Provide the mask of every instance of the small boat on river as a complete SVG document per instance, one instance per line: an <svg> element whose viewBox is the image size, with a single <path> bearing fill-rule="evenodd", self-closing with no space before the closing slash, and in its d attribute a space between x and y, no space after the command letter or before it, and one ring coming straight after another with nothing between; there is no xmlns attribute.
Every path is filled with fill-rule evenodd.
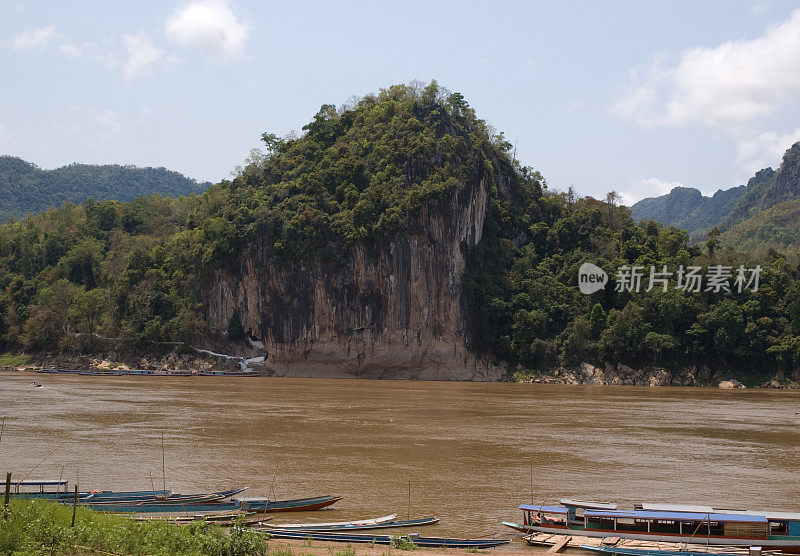
<svg viewBox="0 0 800 556"><path fill-rule="evenodd" d="M637 504L633 510L619 510L615 504L561 500L559 506L524 504L519 507L523 512L523 524L504 522L506 526L528 533L546 533L558 535L572 535L592 538L617 537L624 539L713 546L747 547L757 545L768 549L800 553L800 513L716 509L709 506L689 506L665 504Z"/></svg>
<svg viewBox="0 0 800 556"><path fill-rule="evenodd" d="M117 492L113 491L78 492L77 505L98 511L113 513L189 513L194 514L232 512L252 512L263 513L318 510L329 506L342 499L337 496L321 496L308 498L281 500L271 500L267 498L231 498L248 488L244 487L219 492L195 494L181 494L166 490L134 491ZM67 481L24 481L11 485L11 494L16 497L45 499L64 504L72 504L76 501L74 492L69 492ZM4 487L4 481L0 487Z"/></svg>
<svg viewBox="0 0 800 556"><path fill-rule="evenodd" d="M112 503L106 503L78 502L81 506L100 511L112 513L163 513L168 512L175 513L179 512L196 514L205 513L215 513L237 511L265 513L295 511L308 511L317 510L331 505L340 500L339 496L322 496L320 497L274 501L267 498L248 498L212 501L144 502Z"/></svg>
<svg viewBox="0 0 800 556"><path fill-rule="evenodd" d="M397 514L392 514L384 517L346 522L292 524L270 523L263 524L264 528L272 530L273 529L309 532L334 532L357 531L410 527L436 524L440 520L435 517L429 517L404 520L395 520Z"/></svg>
<svg viewBox="0 0 800 556"><path fill-rule="evenodd" d="M423 537L416 534L410 534L402 536L357 534L331 533L307 531L277 530L271 530L266 532L271 538L284 539L312 540L347 543L364 543L384 545L391 545L399 543L412 543L418 547L482 549L497 547L510 543L510 539L461 539L434 537Z"/></svg>
<svg viewBox="0 0 800 556"><path fill-rule="evenodd" d="M608 546L580 545L580 549L607 554L615 554L619 556L709 556L708 552L677 550L649 549L643 549ZM740 556L740 555L732 553L714 553L714 556Z"/></svg>

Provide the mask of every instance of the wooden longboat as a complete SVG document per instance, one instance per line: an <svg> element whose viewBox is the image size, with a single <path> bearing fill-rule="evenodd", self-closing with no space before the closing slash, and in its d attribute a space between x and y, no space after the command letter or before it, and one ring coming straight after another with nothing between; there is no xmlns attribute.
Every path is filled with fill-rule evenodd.
<svg viewBox="0 0 800 556"><path fill-rule="evenodd" d="M305 523L286 523L270 524L269 527L280 529L289 530L302 529L308 527L333 527L351 525L373 525L395 520L398 514L391 514L385 516L360 520L333 522Z"/></svg>
<svg viewBox="0 0 800 556"><path fill-rule="evenodd" d="M639 505L641 509L623 510L600 508L595 503L578 503L562 499L562 506L522 505L524 520L522 524L503 522L507 526L529 533L535 532L559 535L575 535L592 538L617 537L636 540L714 546L748 547L754 545L769 549L800 553L800 514L780 512L758 512L735 510L718 510L705 506L646 505Z"/></svg>
<svg viewBox="0 0 800 556"><path fill-rule="evenodd" d="M607 546L580 545L581 549L608 554L615 554L619 556L708 556L708 552L703 552L679 550L642 549ZM714 556L740 556L736 554L718 553Z"/></svg>
<svg viewBox="0 0 800 556"><path fill-rule="evenodd" d="M311 540L348 543L368 543L384 545L391 545L398 541L412 543L418 547L484 549L500 546L510 543L510 539L461 539L434 537L424 537L414 534L410 534L402 536L382 535L369 535L300 531L278 530L271 530L266 532L271 538L285 539Z"/></svg>
<svg viewBox="0 0 800 556"><path fill-rule="evenodd" d="M272 501L268 501L261 511L270 512L310 511L318 510L330 506L343 498L339 496L322 496L309 498ZM252 509L259 509L259 505L255 505Z"/></svg>
<svg viewBox="0 0 800 556"><path fill-rule="evenodd" d="M142 504L153 504L178 505L202 503L220 501L240 493L249 487L243 487L225 491L203 494L190 494L186 495L173 493L169 491L165 494L145 494L129 496L124 493L115 493L111 492L101 493L92 493L88 496L80 500L79 503L96 506L108 504L123 504L127 503ZM69 503L68 497L65 501Z"/></svg>
<svg viewBox="0 0 800 556"><path fill-rule="evenodd" d="M265 498L251 498L223 500L206 502L144 502L124 503L92 504L91 502L78 504L94 510L113 513L175 513L179 512L196 514L205 513L217 513L233 511L250 511L262 513L297 511L310 511L320 509L331 505L340 500L339 496L322 496L312 498L272 501Z"/></svg>
<svg viewBox="0 0 800 556"><path fill-rule="evenodd" d="M358 522L334 524L314 524L298 525L291 527L286 527L281 524L264 524L263 527L269 530L277 529L304 532L331 532L360 531L385 529L411 527L416 526L430 525L438 523L439 519L435 517L426 517L407 520L395 520L375 522L372 520L365 520L368 522Z"/></svg>

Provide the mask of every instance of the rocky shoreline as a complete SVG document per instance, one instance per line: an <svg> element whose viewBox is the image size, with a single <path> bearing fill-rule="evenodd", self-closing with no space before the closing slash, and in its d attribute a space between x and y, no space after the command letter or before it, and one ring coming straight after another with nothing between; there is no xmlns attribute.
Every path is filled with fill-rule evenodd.
<svg viewBox="0 0 800 556"><path fill-rule="evenodd" d="M606 363L602 368L588 363L582 363L579 367L573 368L560 367L549 372L537 373L521 370L515 372L514 379L518 382L558 384L593 385L658 386L689 386L716 387L724 389L743 389L748 387L737 379L713 370L706 366L695 366L674 371L661 367L646 367L637 369L621 364ZM799 381L782 377L774 377L769 380L760 382L749 387L770 388L800 388Z"/></svg>
<svg viewBox="0 0 800 556"><path fill-rule="evenodd" d="M273 370L261 358L245 359L202 350L195 353L184 353L172 352L159 355L127 356L113 352L90 355L72 355L32 354L27 364L0 366L0 370L40 372L44 369L75 369L93 374L207 375L211 374L228 375L247 374L278 377L287 376ZM572 368L560 367L553 370L540 372L520 369L505 379L521 383L564 384L595 386L650 386L717 387L723 389L765 388L780 389L799 389L800 383L797 378L776 377L747 386L737 379L705 366L691 367L676 371L660 367L635 368L622 364L607 363L602 367L583 362L580 366ZM342 378L393 378L366 374L366 376L337 375ZM320 378L319 374L311 373L307 378ZM303 374L292 374L297 378ZM335 374L326 378L337 378Z"/></svg>

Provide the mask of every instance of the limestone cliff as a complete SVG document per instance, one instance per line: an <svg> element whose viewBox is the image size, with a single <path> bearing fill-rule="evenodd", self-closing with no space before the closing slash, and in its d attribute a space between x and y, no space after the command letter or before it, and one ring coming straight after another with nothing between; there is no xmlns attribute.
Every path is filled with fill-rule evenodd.
<svg viewBox="0 0 800 556"><path fill-rule="evenodd" d="M465 310L461 284L464 261L461 251L462 241L474 246L481 238L489 197L486 177L480 177L451 191L443 198L425 203L409 229L351 246L344 263L274 264L266 249L257 246L232 269L217 272L205 296L206 319L211 328L223 332L233 314L237 312L244 328L261 351L267 353L266 368L275 374L290 376L334 376L460 380L497 380L500 370L476 359L465 346Z"/></svg>

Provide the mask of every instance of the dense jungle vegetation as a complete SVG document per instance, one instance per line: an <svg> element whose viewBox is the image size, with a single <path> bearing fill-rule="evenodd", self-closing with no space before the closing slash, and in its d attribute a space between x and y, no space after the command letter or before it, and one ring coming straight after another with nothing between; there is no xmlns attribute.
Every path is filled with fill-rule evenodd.
<svg viewBox="0 0 800 556"><path fill-rule="evenodd" d="M347 245L402 231L412 224L422 204L433 203L471 180L486 179L492 193L482 241L474 247L462 246L467 263L464 277L470 348L514 367L545 369L587 361L680 367L702 363L755 375L795 372L800 366L800 270L796 257L776 251L741 253L726 248L715 233L706 243L690 246L687 232L648 221L637 224L612 193L603 201L550 191L540 174L514 160L510 142L478 118L459 93L450 93L432 84L395 86L343 107L324 105L299 136L264 135L265 151L253 151L237 178L213 186L201 195L174 199L148 195L129 202L87 200L83 205L70 204L0 227L0 351L92 350L95 335L128 339L130 345L147 350L153 341L190 341L207 330L202 318L202 290L210 272L231 264L255 242L269 249L277 264L297 264L320 257L334 264L347 254ZM577 269L584 262L596 263L613 276L621 264L668 266L762 265L759 291L686 293L682 291L616 292L611 282L602 292L584 296L577 288Z"/></svg>

